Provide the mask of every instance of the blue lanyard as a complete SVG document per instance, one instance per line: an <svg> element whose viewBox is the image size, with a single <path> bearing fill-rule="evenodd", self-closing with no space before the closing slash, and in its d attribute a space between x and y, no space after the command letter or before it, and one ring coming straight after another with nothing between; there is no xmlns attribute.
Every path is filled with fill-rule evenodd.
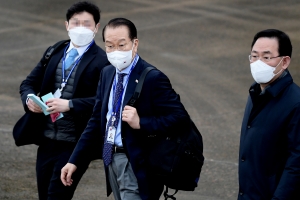
<svg viewBox="0 0 300 200"><path fill-rule="evenodd" d="M117 109L118 111L121 105L121 102L124 91L124 87L125 89L127 85L130 77L130 75L137 62L137 60L138 56L136 55L131 68L128 74L128 77L126 82L122 89L121 94L119 97L118 102L117 100L117 104L115 108L114 110L114 108L113 101L114 103L115 95L116 80L116 76L115 76L113 88L113 95L112 104L113 110L112 115L115 116L116 116Z"/></svg>
<svg viewBox="0 0 300 200"><path fill-rule="evenodd" d="M86 49L82 55L78 58L76 60L66 79L65 78L65 64L66 52L70 45L70 44L67 45L65 49L62 63L62 80L61 87L60 91L62 91L71 75L73 71L78 64L80 60L81 60L83 56L95 42L93 41L95 40L93 40Z"/></svg>

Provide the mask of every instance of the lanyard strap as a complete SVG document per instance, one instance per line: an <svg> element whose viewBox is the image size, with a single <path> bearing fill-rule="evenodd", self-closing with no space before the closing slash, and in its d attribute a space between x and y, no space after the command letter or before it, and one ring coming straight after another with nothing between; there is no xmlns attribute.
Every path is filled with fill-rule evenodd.
<svg viewBox="0 0 300 200"><path fill-rule="evenodd" d="M70 44L67 45L65 49L63 58L62 67L62 80L61 87L60 91L62 91L66 84L67 84L68 80L70 77L73 71L78 64L80 60L81 60L83 56L95 42L94 43L94 39L89 45L81 56L77 58L67 77L65 79L65 66L66 52L70 45Z"/></svg>
<svg viewBox="0 0 300 200"><path fill-rule="evenodd" d="M117 104L115 108L114 107L113 103L115 99L115 94L116 80L116 76L115 76L113 88L113 93L112 106L113 110L112 115L115 116L121 105L121 102L124 91L124 87L125 89L127 85L130 77L130 75L135 66L136 65L138 56L136 55L131 68L128 74L128 77L125 84L122 89L121 94L118 99Z"/></svg>

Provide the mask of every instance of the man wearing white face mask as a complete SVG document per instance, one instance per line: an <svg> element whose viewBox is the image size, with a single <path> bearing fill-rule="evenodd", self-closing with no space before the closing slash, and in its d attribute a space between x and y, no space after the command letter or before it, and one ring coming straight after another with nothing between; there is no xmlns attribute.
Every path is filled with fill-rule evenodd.
<svg viewBox="0 0 300 200"><path fill-rule="evenodd" d="M289 37L284 32L274 29L267 29L256 34L253 40L251 48L251 55L249 56L251 73L255 82L250 88L248 100L245 111L241 129L239 160L239 200L280 199L300 199L300 192L299 188L300 184L300 88L293 81L292 77L287 69L291 61L292 47Z"/></svg>
<svg viewBox="0 0 300 200"><path fill-rule="evenodd" d="M152 173L148 167L147 156L152 147L149 137L154 135L161 136L168 132L174 134L189 123L189 117L181 102L179 97L173 89L167 76L157 69L150 71L146 77L144 82L142 91L138 100L134 107L127 105L133 94L138 81L144 69L152 65L142 59L137 52L139 42L135 25L129 20L122 18L111 19L104 28L102 34L106 49L108 59L112 65L105 67L101 74L93 115L79 141L67 165L62 169L61 180L66 186L70 186L74 180L72 174L77 171L78 167L85 155L88 155L93 151L89 148L92 141L96 140L99 134L102 138L101 143L104 145L100 146L98 151L103 151L103 158L106 176L107 190L108 196L112 191L116 200L158 200L163 190L163 184L161 179Z"/></svg>
<svg viewBox="0 0 300 200"><path fill-rule="evenodd" d="M36 115L40 115L36 125L41 127L41 133L42 138L39 144L37 155L36 168L37 181L39 200L45 200L60 199L67 200L72 198L77 185L92 159L101 158L101 152L93 152L93 154L87 155L78 167L79 171L73 176L76 180L71 187L65 187L60 180L60 173L61 169L67 162L91 115L95 101L96 91L101 70L105 65L109 64L105 52L99 46L95 44L94 38L99 29L100 12L99 8L94 4L85 1L75 3L67 10L65 26L70 40L61 45L52 55L46 68L40 61L38 64L21 84L20 91L25 111ZM47 103L51 116L42 114L42 109L30 99L26 99L28 94L34 94L42 96L51 92L55 96L47 101ZM56 113L62 113L63 117L58 119Z"/></svg>

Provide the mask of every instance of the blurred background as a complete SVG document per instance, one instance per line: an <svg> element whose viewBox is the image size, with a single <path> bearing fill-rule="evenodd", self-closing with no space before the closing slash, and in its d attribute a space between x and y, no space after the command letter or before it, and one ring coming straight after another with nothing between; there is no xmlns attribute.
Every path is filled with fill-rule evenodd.
<svg viewBox="0 0 300 200"><path fill-rule="evenodd" d="M238 0L114 0L109 1L101 0L94 0L101 10L100 30L95 38L97 44L104 48L101 36L101 31L104 25L111 19L117 17L125 17L134 22L138 30L139 46L139 53L141 57L161 70L169 77L174 88L180 95L183 103L202 134L204 141L204 155L206 159L198 186L194 192L179 192L176 199L193 200L229 200L236 199L238 190L238 154L241 122L249 88L253 81L250 71L248 57L252 40L255 34L259 31L270 28L282 30L290 36L293 47L292 61L289 68L295 82L300 84L300 4L299 0L288 0L284 1L274 0L254 1ZM69 38L64 24L66 11L75 1L70 0L0 0L0 199L37 199L37 193L35 175L35 166L37 145L30 145L16 148L12 135L12 127L24 113L19 96L19 85L36 65L47 48L60 40ZM102 161L98 160L93 162L81 181L75 193L74 200L114 199L112 197L106 198L104 174Z"/></svg>

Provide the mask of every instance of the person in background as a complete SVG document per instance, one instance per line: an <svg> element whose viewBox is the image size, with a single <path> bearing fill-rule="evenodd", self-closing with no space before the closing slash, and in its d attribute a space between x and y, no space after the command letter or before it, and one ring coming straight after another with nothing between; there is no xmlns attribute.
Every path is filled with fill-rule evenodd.
<svg viewBox="0 0 300 200"><path fill-rule="evenodd" d="M36 165L36 171L39 200L51 200L58 199L67 200L72 198L77 185L92 159L102 157L95 153L86 157L78 166L78 169L74 175L74 181L72 187L66 187L61 183L60 178L61 168L67 163L80 136L86 126L88 121L91 116L95 101L97 86L102 68L109 63L106 56L105 52L95 43L94 38L98 31L100 16L100 10L96 5L85 1L74 3L67 11L65 24L66 30L70 38L70 42L67 42L63 48L53 54L46 68L40 61L37 65L20 85L20 92L22 101L26 112L42 113L42 109L30 99L26 98L28 94L33 94L41 96L51 92L53 93L55 98L51 98L46 102L49 107L50 116L44 116L41 123L45 124L42 132L43 138L38 147ZM63 114L62 118L57 118L59 113Z"/></svg>
<svg viewBox="0 0 300 200"><path fill-rule="evenodd" d="M261 200L266 199L281 200L285 199L292 200L300 199L300 192L299 188L300 184L300 88L294 83L291 75L288 69L291 61L292 49L291 41L287 34L279 30L269 29L257 33L254 37L251 47L251 53L249 56L251 73L255 81L250 88L241 129L239 160L239 189L238 200Z"/></svg>

